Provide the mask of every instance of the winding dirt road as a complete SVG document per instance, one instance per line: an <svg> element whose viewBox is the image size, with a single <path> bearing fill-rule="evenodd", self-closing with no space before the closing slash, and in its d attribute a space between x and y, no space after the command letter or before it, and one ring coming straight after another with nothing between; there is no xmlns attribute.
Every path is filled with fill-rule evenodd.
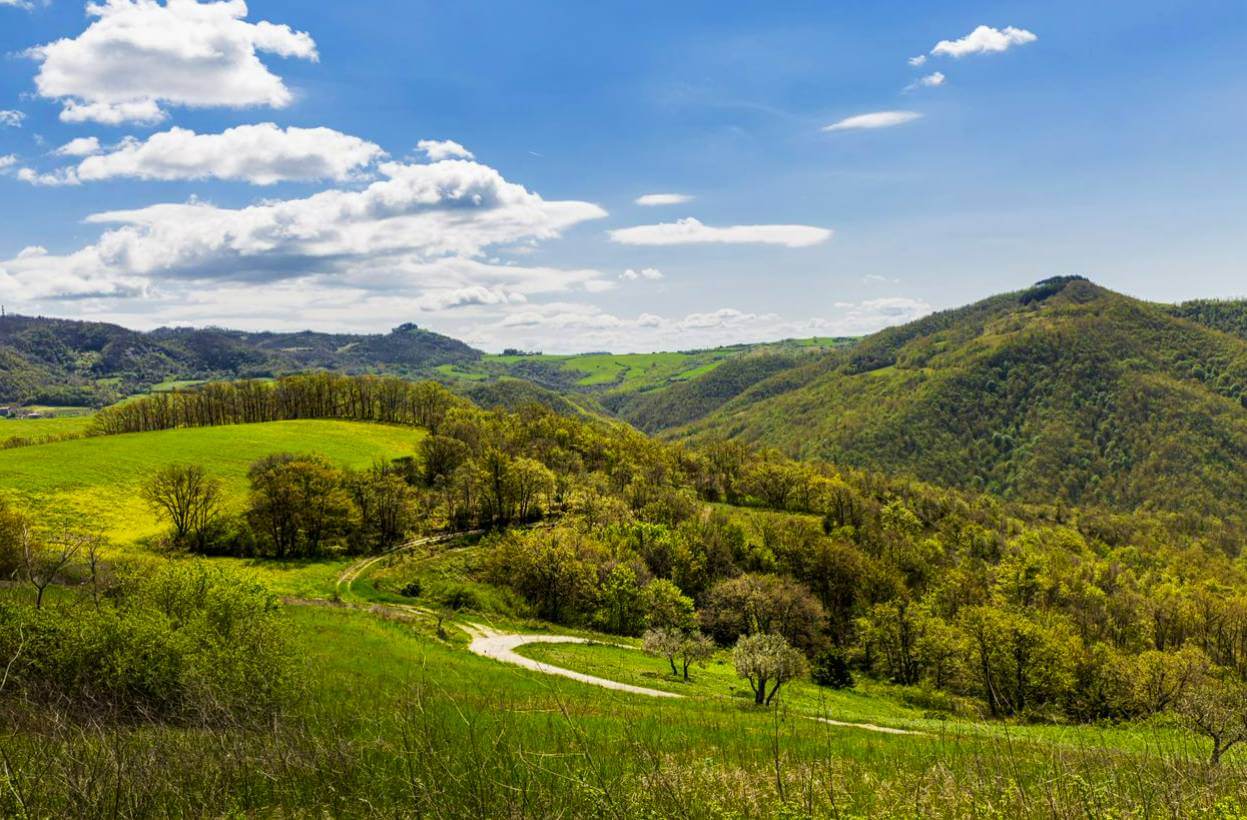
<svg viewBox="0 0 1247 820"><path fill-rule="evenodd" d="M663 698L681 698L680 694L626 684L577 672L537 661L519 654L514 650L526 644L541 643L589 643L585 638L561 635L539 635L503 634L479 624L464 624L463 628L473 637L468 650L477 655L545 674L559 676L612 690Z"/></svg>

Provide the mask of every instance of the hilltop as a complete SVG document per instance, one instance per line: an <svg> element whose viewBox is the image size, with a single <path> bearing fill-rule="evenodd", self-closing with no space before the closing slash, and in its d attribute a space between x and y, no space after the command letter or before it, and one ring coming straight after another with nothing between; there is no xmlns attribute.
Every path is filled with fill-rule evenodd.
<svg viewBox="0 0 1247 820"><path fill-rule="evenodd" d="M850 348L751 384L704 417L668 434L703 439L728 436L800 457L818 457L1022 500L1102 505L1129 511L1141 507L1193 514L1241 514L1247 477L1247 340L1228 332L1239 312L1228 302L1218 309L1157 305L1114 293L1080 277L1063 277L874 334Z"/></svg>

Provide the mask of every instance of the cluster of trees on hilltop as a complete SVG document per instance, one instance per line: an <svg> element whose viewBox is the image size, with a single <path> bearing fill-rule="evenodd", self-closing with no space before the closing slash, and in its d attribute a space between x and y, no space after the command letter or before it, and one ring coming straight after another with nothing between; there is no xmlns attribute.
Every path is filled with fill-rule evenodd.
<svg viewBox="0 0 1247 820"><path fill-rule="evenodd" d="M427 512L420 505L426 501L411 485L412 468L409 462L378 463L365 470L342 469L318 454L276 453L256 461L247 472L251 488L242 514L231 514L225 509L221 482L199 465L171 464L147 479L141 492L148 505L169 524L168 546L200 554L254 555L280 559L313 557L332 552L360 554L383 551L407 539Z"/></svg>
<svg viewBox="0 0 1247 820"><path fill-rule="evenodd" d="M722 439L694 447L658 442L621 425L562 416L535 405L516 413L478 409L431 385L415 385L401 395L422 396L430 429L406 478L438 520L455 527L504 525L555 509L563 514L553 528L502 531L487 541L480 579L515 589L542 618L633 635L660 628L694 629L726 645L755 634L777 634L813 659L830 650L862 672L890 681L977 699L988 714L1085 720L1138 717L1173 708L1207 691L1232 692L1247 676L1247 578L1238 552L1243 534L1234 521L1167 513L1118 514L1057 504L1029 506L817 462L798 462ZM322 411L375 419L385 391L359 391L379 384L323 377ZM214 417L177 406L235 395L224 391L163 398L180 418ZM237 387L291 396L288 384ZM142 407L123 411L141 418Z"/></svg>

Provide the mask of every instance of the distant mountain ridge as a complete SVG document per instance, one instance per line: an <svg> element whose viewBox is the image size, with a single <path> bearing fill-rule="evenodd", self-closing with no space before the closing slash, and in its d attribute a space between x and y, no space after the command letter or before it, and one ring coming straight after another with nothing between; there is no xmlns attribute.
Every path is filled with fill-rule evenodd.
<svg viewBox="0 0 1247 820"><path fill-rule="evenodd" d="M163 328L145 333L106 323L11 315L0 318L0 402L82 405L105 404L170 380L195 380L221 378L266 377L307 370L325 369L353 373L373 372L407 376L431 376L438 366L474 363L484 354L459 341L406 323L387 334L367 335L320 333L311 331L255 333L214 328Z"/></svg>

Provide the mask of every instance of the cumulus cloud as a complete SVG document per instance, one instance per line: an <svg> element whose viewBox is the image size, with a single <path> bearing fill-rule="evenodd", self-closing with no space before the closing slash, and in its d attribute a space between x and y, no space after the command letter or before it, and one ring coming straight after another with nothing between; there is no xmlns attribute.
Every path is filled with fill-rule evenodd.
<svg viewBox="0 0 1247 820"><path fill-rule="evenodd" d="M424 153L431 161L435 162L447 159L475 159L474 154L469 150L459 143L452 140L422 140L417 143L417 149Z"/></svg>
<svg viewBox="0 0 1247 820"><path fill-rule="evenodd" d="M25 9L30 9L34 6L27 0L0 0L0 6L8 6Z"/></svg>
<svg viewBox="0 0 1247 820"><path fill-rule="evenodd" d="M29 168L20 168L17 173L17 178L21 181L38 187L51 187L74 186L80 183L73 169L61 169L46 173L41 173Z"/></svg>
<svg viewBox="0 0 1247 820"><path fill-rule="evenodd" d="M596 204L576 201L547 201L484 165L458 160L431 164L382 163L378 169L382 177L362 190L327 190L302 199L268 201L234 210L196 201L91 215L86 222L110 226L96 242L68 255L49 255L35 259L0 261L0 296L12 299L46 299L131 294L192 283L250 282L266 283L319 277L326 285L353 286L369 292L416 293L481 286L522 294L564 290L602 276L598 271L493 265L478 260L487 248L511 243L552 239L574 225L606 215Z"/></svg>
<svg viewBox="0 0 1247 820"><path fill-rule="evenodd" d="M1038 36L1027 30L1009 26L1001 30L984 25L979 25L969 34L957 40L942 40L931 49L931 55L958 58L973 54L1004 52L1014 46L1024 45L1036 41Z"/></svg>
<svg viewBox="0 0 1247 820"><path fill-rule="evenodd" d="M619 277L626 281L635 281L641 279L656 281L664 278L662 272L655 268L649 267L638 270L630 269L625 270Z"/></svg>
<svg viewBox="0 0 1247 820"><path fill-rule="evenodd" d="M13 167L17 162L17 156L10 154L6 155L0 155L0 171L4 171Z"/></svg>
<svg viewBox="0 0 1247 820"><path fill-rule="evenodd" d="M19 110L0 110L0 127L5 127L20 128L25 118L25 114Z"/></svg>
<svg viewBox="0 0 1247 820"><path fill-rule="evenodd" d="M823 132L834 132L854 130L888 128L908 123L921 118L921 114L913 111L889 110L851 116L823 128Z"/></svg>
<svg viewBox="0 0 1247 820"><path fill-rule="evenodd" d="M527 301L525 295L499 287L487 287L480 284L459 288L445 288L431 289L416 299L415 303L420 309L431 312L438 312L466 306L486 306L512 304L521 304Z"/></svg>
<svg viewBox="0 0 1247 820"><path fill-rule="evenodd" d="M200 134L184 128L173 128L141 140L129 138L112 151L83 160L75 170L82 181L96 181L119 177L129 177L150 180L189 180L211 178L243 181L258 185L268 185L284 181L347 180L359 169L379 159L384 153L380 147L368 141L327 128L281 128L272 123L237 126L218 134Z"/></svg>
<svg viewBox="0 0 1247 820"><path fill-rule="evenodd" d="M927 55L918 55L908 59L908 64L913 67L921 67L927 62Z"/></svg>
<svg viewBox="0 0 1247 820"><path fill-rule="evenodd" d="M687 203L693 200L693 196L677 193L655 193L642 195L635 200L635 204L646 207L667 206Z"/></svg>
<svg viewBox="0 0 1247 820"><path fill-rule="evenodd" d="M827 229L802 225L741 225L725 227L708 226L691 217L672 223L662 223L614 230L610 232L610 239L619 244L660 246L694 244L774 244L793 248L810 246L826 242L834 233Z"/></svg>
<svg viewBox="0 0 1247 820"><path fill-rule="evenodd" d="M97 136L76 138L56 149L53 153L58 156L79 157L91 156L100 153L102 149Z"/></svg>
<svg viewBox="0 0 1247 820"><path fill-rule="evenodd" d="M918 80L917 85L925 87L938 87L943 85L946 80L946 76L941 72L937 71Z"/></svg>
<svg viewBox="0 0 1247 820"><path fill-rule="evenodd" d="M285 107L293 100L289 88L259 60L259 53L316 61L319 57L311 35L265 21L246 23L247 4L242 0L199 3L195 0L106 0L86 5L88 15L96 19L80 34L31 49L26 53L40 64L35 83L39 96L63 102L62 121L93 122L114 125L126 122L152 124L166 117L162 104L195 107Z"/></svg>

